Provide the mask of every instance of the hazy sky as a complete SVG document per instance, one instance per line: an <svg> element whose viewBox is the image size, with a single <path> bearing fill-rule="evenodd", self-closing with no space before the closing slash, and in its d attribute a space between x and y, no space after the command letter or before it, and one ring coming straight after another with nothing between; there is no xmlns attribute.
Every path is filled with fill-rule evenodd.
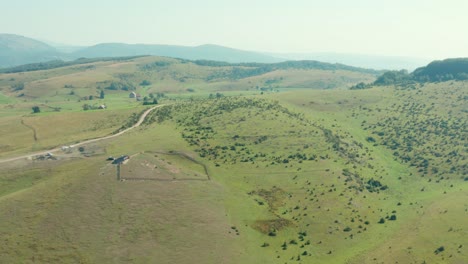
<svg viewBox="0 0 468 264"><path fill-rule="evenodd" d="M54 42L77 45L91 45L104 42L113 42L186 45L215 44L248 50L274 52L336 52L424 57L429 58L468 57L468 1L463 0L313 0L140 0L0 0L0 33L12 33Z"/></svg>

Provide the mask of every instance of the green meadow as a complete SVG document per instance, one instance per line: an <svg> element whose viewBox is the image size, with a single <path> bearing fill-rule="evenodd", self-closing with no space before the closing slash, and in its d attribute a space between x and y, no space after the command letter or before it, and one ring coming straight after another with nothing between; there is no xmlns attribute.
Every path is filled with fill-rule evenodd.
<svg viewBox="0 0 468 264"><path fill-rule="evenodd" d="M108 135L132 125L154 98L160 106L150 113L142 125L120 136L57 152L51 157L31 157L0 164L0 257L4 263L463 263L468 260L466 237L468 209L467 130L467 81L455 81L417 84L413 86L381 86L363 90L348 90L355 83L373 81L377 77L371 73L341 69L279 69L261 72L252 65L234 66L197 63L169 58L144 57L123 61L107 61L33 72L0 74L0 160ZM129 155L130 159L117 167L107 158ZM133 90L141 96L141 102L128 97ZM33 113L32 106L38 106L41 112ZM94 109L104 104L107 109Z"/></svg>

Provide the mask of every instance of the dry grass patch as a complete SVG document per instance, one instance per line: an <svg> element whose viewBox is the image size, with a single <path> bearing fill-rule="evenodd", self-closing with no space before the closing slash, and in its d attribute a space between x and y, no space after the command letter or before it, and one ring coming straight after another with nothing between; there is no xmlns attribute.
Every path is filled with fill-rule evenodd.
<svg viewBox="0 0 468 264"><path fill-rule="evenodd" d="M254 229L264 234L268 234L272 235L277 231L281 230L288 227L292 225L292 222L289 220L281 218L277 218L279 219L265 220L258 220L253 223L252 226Z"/></svg>

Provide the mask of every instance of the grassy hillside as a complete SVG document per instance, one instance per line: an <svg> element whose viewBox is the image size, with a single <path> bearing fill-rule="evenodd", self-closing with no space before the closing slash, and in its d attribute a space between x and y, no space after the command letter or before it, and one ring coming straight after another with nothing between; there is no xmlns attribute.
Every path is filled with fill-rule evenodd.
<svg viewBox="0 0 468 264"><path fill-rule="evenodd" d="M188 94L195 92L203 92L208 93L228 90L257 92L266 91L273 91L283 88L343 88L361 81L370 81L374 79L376 72L342 65L325 64L316 62L292 62L288 64L217 64L199 61L194 62L168 58L145 57L141 58L119 58L101 61L91 61L87 63L68 66L25 73L10 73L0 75L0 90L6 95L28 101L42 98L43 101L73 100L83 96L98 95L101 89L110 94L134 90L144 95L151 93Z"/></svg>
<svg viewBox="0 0 468 264"><path fill-rule="evenodd" d="M444 262L451 255L447 263L456 263L467 258L458 247L463 246L463 219L466 216L466 206L462 206L466 193L465 175L467 174L465 157L466 147L454 141L446 147L463 153L452 162L446 160L452 155L448 153L435 156L425 151L409 153L410 155L422 156L438 164L443 162L451 164L457 171L440 171L438 175L427 175L420 167L408 165L397 156L391 146L382 142L377 143L372 138L376 134L365 127L361 128L362 121L383 120L390 110L380 116L378 113L366 116L365 113L373 111L371 107L405 104L396 98L408 97L411 91L393 91L393 89L374 90L370 96L359 92L339 94L335 92L292 92L290 94L278 96L301 111L293 112L277 103L258 99L220 99L219 101L196 102L188 105L169 106L158 110L152 120L163 123L170 119L178 125L181 135L204 160L214 165L219 172L215 178L233 189L233 196L228 201L239 199L237 203L226 202L232 207L232 217L240 226L247 224L248 228L240 228L246 233L247 241L256 241L247 245L264 248L260 252L265 255L245 259L245 262L294 260L309 263L342 263L349 260L352 263L402 261L412 259L417 263L425 260ZM388 132L401 129L395 123L384 127ZM466 88L463 83L459 90L453 90L459 96ZM233 198L241 193L247 194L243 203L240 198ZM462 109L454 107L452 113L463 114ZM448 252L433 252L442 245ZM425 112L431 118L441 111ZM424 138L438 134L429 130ZM438 136L445 143L451 136ZM453 132L465 138L466 131ZM408 238L403 230L419 230L411 232ZM316 99L313 102L303 100L308 97ZM433 89L426 90L432 99ZM410 98L414 102L426 97ZM383 249L393 248L391 255ZM456 225L459 232L451 233ZM400 244L402 238L408 243ZM458 204L452 207L451 202Z"/></svg>
<svg viewBox="0 0 468 264"><path fill-rule="evenodd" d="M0 74L0 126L2 137L0 155L5 157L111 133L123 125L132 123L145 107L127 94L134 90L144 96L154 95L164 105L152 112L141 127L119 137L58 152L51 159L43 156L0 164L0 220L0 259L10 263L204 263L461 263L468 261L465 220L468 212L466 102L467 83L457 81L402 87L376 87L366 90L318 89L343 86L374 78L371 74L341 69L276 68L256 75L244 76L258 70L255 65L209 65L167 58L145 57L122 61L107 61L34 72ZM130 160L118 167L105 159L129 154ZM82 110L85 104L107 104L107 110ZM32 114L30 108L35 105L41 106L41 113ZM89 99L89 94L98 97L101 90L105 92L104 99Z"/></svg>
<svg viewBox="0 0 468 264"><path fill-rule="evenodd" d="M99 60L81 60L71 64L55 65L50 69L0 74L0 116L5 117L1 121L4 135L0 141L1 155L6 156L11 154L52 147L62 144L69 144L75 141L107 134L118 128L130 114L141 111L142 107L141 102L129 98L129 93L134 91L151 101L151 97L158 98L160 102L192 98L203 98L244 94L272 93L287 89L309 88L314 89L341 87L364 80L371 80L375 77L371 73L345 66L315 63L265 64L240 64L218 63L207 61L198 61L194 62L176 59L155 57L140 57L136 58L116 58ZM83 111L85 105L96 107L105 104L106 110ZM32 114L32 106L39 106L41 113ZM48 125L55 122L61 125L53 128ZM105 98L100 99L102 92Z"/></svg>

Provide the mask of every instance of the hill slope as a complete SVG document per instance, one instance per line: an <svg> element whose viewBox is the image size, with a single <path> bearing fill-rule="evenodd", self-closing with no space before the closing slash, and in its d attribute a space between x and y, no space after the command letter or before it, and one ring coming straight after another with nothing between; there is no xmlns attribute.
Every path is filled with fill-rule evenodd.
<svg viewBox="0 0 468 264"><path fill-rule="evenodd" d="M47 61L59 58L60 57L60 53L56 51L56 49L42 42L29 38L21 36L10 34L0 34L0 67L9 67L29 63Z"/></svg>
<svg viewBox="0 0 468 264"><path fill-rule="evenodd" d="M390 71L386 72L380 76L370 85L360 84L356 86L350 89L362 89L371 87L373 85L383 86L388 85L403 85L414 84L418 82L422 83L427 82L434 82L454 80L468 80L468 58L454 58L440 61L434 61L423 67L421 67L410 73L404 70L398 71Z"/></svg>

